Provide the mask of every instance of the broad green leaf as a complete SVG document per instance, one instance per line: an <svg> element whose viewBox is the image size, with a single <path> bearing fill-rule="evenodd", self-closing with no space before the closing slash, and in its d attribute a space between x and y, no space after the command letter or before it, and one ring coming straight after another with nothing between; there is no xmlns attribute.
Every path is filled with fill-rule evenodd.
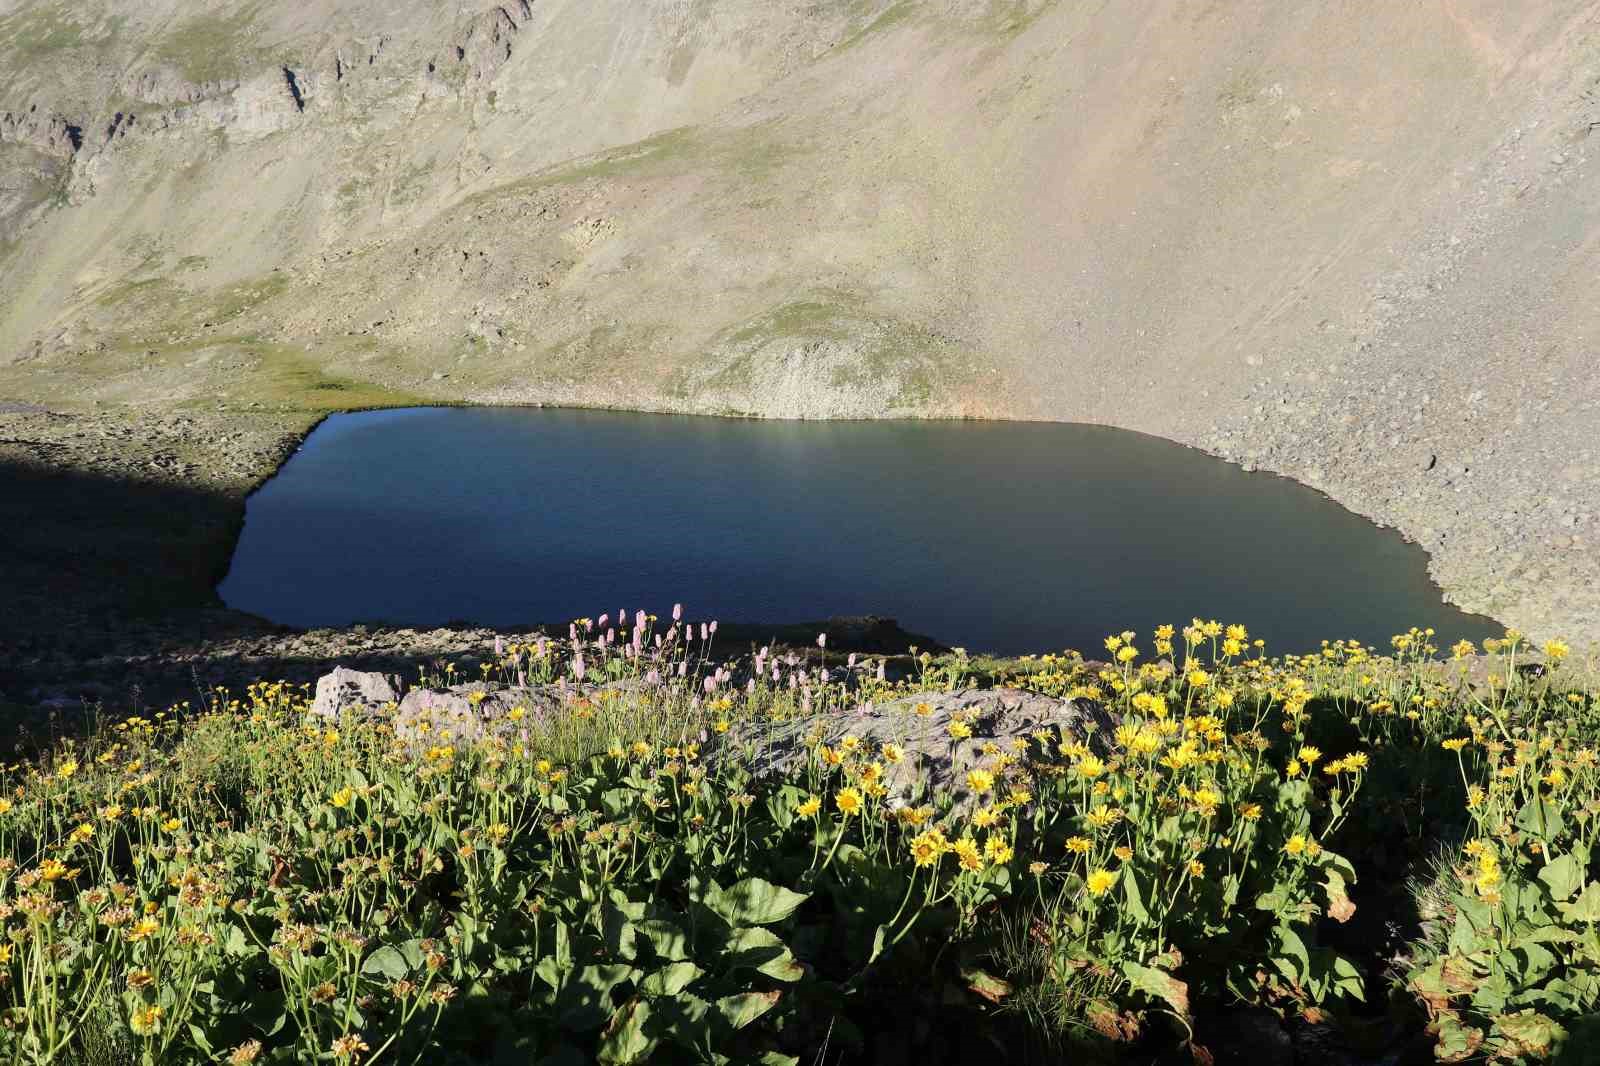
<svg viewBox="0 0 1600 1066"><path fill-rule="evenodd" d="M403 978L411 971L405 957L399 949L393 946L386 945L377 949L366 959L361 968L361 973L371 975L375 974L394 980Z"/></svg>
<svg viewBox="0 0 1600 1066"><path fill-rule="evenodd" d="M961 977L966 983L969 990L992 1003L999 1004L1013 991L1010 984L980 968L968 966L961 969Z"/></svg>
<svg viewBox="0 0 1600 1066"><path fill-rule="evenodd" d="M679 961L689 959L690 955L687 937L679 926L672 922L664 919L645 919L635 923L634 927L637 934L649 941L657 958L670 961Z"/></svg>
<svg viewBox="0 0 1600 1066"><path fill-rule="evenodd" d="M1494 1019L1494 1031L1514 1043L1517 1053L1524 1056L1543 1057L1558 1042L1565 1037L1565 1030L1553 1020L1532 1010L1524 1010L1512 1014L1500 1016Z"/></svg>
<svg viewBox="0 0 1600 1066"><path fill-rule="evenodd" d="M789 917L809 896L792 891L759 878L747 878L720 892L710 895L705 901L710 908L734 925L763 925L781 921Z"/></svg>
<svg viewBox="0 0 1600 1066"><path fill-rule="evenodd" d="M1556 906L1565 919L1572 922L1594 923L1600 920L1600 883L1590 882L1584 886L1577 899L1570 903L1560 903Z"/></svg>
<svg viewBox="0 0 1600 1066"><path fill-rule="evenodd" d="M1547 841L1554 840L1565 830L1565 822L1559 808L1544 796L1535 796L1528 801L1515 817L1515 825L1526 832Z"/></svg>
<svg viewBox="0 0 1600 1066"><path fill-rule="evenodd" d="M666 996L675 996L704 972L692 962L673 962L641 979L639 987L641 992L651 995Z"/></svg>
<svg viewBox="0 0 1600 1066"><path fill-rule="evenodd" d="M617 986L635 976L636 972L632 967L621 964L608 965L588 965L575 970L563 987L557 1005L563 1025L579 1031L598 1027L611 1015L611 992Z"/></svg>
<svg viewBox="0 0 1600 1066"><path fill-rule="evenodd" d="M729 969L744 968L754 969L775 979L788 982L798 980L804 975L804 971L781 939L767 929L751 927L735 930L724 949L724 962Z"/></svg>
<svg viewBox="0 0 1600 1066"><path fill-rule="evenodd" d="M1187 1018L1189 1009L1187 985L1165 971L1141 965L1130 960L1122 964L1123 973L1133 987L1151 997L1166 1003L1181 1017Z"/></svg>
<svg viewBox="0 0 1600 1066"><path fill-rule="evenodd" d="M1575 854L1567 853L1545 864L1538 874L1538 879L1549 887L1552 896L1557 902L1568 900L1583 886L1586 871Z"/></svg>
<svg viewBox="0 0 1600 1066"><path fill-rule="evenodd" d="M749 992L718 999L715 1005L718 1012L731 1028L736 1030L741 1029L766 1013L781 999L781 993L775 990L767 993Z"/></svg>
<svg viewBox="0 0 1600 1066"><path fill-rule="evenodd" d="M650 1019L651 1009L648 1000L636 998L623 1005L612 1017L598 1050L599 1063L614 1066L643 1061L654 1049L658 1041L644 1032L645 1026Z"/></svg>

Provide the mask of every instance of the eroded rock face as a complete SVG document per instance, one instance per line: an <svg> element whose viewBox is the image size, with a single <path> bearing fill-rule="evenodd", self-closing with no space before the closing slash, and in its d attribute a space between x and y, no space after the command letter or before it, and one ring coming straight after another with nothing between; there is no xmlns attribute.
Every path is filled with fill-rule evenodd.
<svg viewBox="0 0 1600 1066"><path fill-rule="evenodd" d="M933 791L953 795L957 808L970 808L980 801L965 784L968 771L993 759L985 750L989 743L1015 755L1026 741L1032 759L1058 757L1057 746L1064 739L1089 740L1109 734L1116 724L1104 708L1092 702L1064 700L1010 689L969 689L951 693L920 693L883 705L868 703L820 721L823 743L837 747L849 734L873 751L890 742L904 748L905 758L884 768L890 806L918 805ZM806 739L819 724L812 719L785 723L742 726L706 758L711 762L737 753L752 759L758 773L788 773L807 758ZM970 726L972 737L955 743L948 732L951 721L959 716ZM1043 746L1034 738L1041 731L1051 735Z"/></svg>

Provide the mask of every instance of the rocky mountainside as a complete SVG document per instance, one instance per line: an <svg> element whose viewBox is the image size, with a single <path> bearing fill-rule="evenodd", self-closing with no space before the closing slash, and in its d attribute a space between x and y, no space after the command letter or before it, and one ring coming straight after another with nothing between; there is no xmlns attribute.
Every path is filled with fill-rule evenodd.
<svg viewBox="0 0 1600 1066"><path fill-rule="evenodd" d="M1591 135L1600 125L1600 5L1572 0L1446 0L1438 4L1090 3L1055 0L525 0L494 3L0 0L0 397L95 419L246 407L300 411L409 400L586 404L791 417L967 415L1104 422L1158 434L1302 480L1423 542L1452 598L1535 632L1600 633L1600 386L1595 373L1600 206Z"/></svg>

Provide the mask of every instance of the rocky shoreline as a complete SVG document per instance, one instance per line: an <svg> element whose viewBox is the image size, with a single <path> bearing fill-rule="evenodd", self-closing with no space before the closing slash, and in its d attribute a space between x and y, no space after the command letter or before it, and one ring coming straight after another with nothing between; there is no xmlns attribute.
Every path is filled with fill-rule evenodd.
<svg viewBox="0 0 1600 1066"><path fill-rule="evenodd" d="M228 567L247 496L285 461L323 416L322 412L98 407L78 410L10 401L0 407L0 515L12 546L0 563L8 609L0 613L0 702L62 705L111 696L149 701L194 697L211 684L240 685L255 676L310 682L333 660L382 669L471 656L492 642L498 631L488 627L418 628L373 626L301 631L223 608L213 591ZM1592 605L1564 574L1542 569L1543 581L1516 585L1516 599L1498 617L1539 637L1559 633L1576 642L1595 630ZM1494 553L1463 558L1436 541L1430 567L1452 599L1472 607L1482 605L1484 583L1494 581ZM910 643L935 646L931 638L901 634L890 622L886 630L835 628L834 648L901 652ZM800 645L815 637L803 624L783 637ZM751 627L750 640L771 639L779 627ZM1596 559L1566 553L1566 562L1597 564Z"/></svg>

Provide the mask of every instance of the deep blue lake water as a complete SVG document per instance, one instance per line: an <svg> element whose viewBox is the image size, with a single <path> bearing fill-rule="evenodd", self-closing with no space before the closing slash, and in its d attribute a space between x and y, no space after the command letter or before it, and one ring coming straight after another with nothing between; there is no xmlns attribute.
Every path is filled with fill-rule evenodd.
<svg viewBox="0 0 1600 1066"><path fill-rule="evenodd" d="M1423 551L1293 481L1242 470L1170 442L1125 431L1078 425L977 422L771 422L559 410L423 408L332 416L248 503L244 531L220 593L231 607L303 627L376 621L425 626L460 620L507 627L641 608L663 615L680 600L693 618L777 623L876 613L945 643L1007 653L1098 647L1109 632L1184 623L1194 616L1244 623L1275 652L1307 651L1324 638L1353 638L1380 645L1410 625L1435 626L1442 642L1499 634L1499 626L1446 605L1426 573Z"/></svg>

